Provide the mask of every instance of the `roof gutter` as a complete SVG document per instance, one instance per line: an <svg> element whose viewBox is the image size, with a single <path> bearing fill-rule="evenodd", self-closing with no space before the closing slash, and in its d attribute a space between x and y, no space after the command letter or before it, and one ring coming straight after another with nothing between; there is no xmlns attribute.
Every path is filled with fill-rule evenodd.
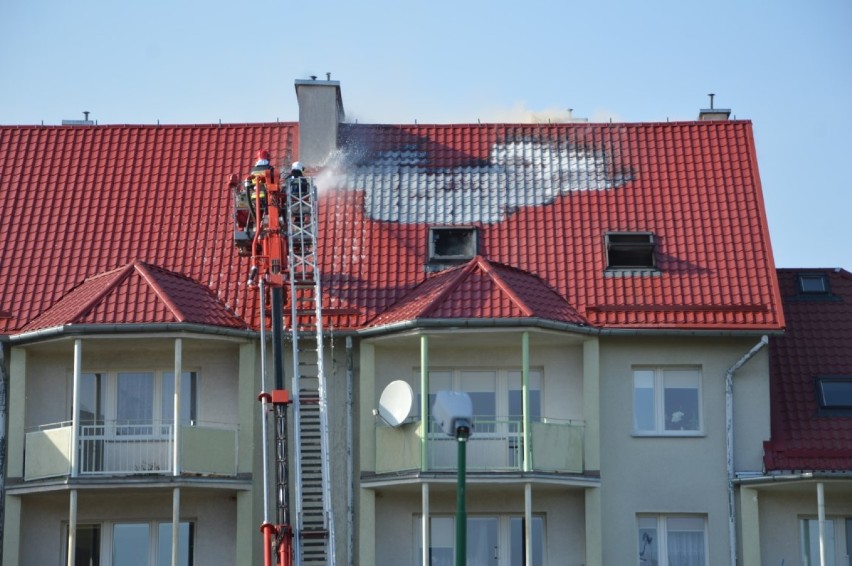
<svg viewBox="0 0 852 566"><path fill-rule="evenodd" d="M8 340L11 345L19 345L38 341L68 336L117 334L128 334L185 332L249 339L256 338L258 334L255 330L221 327L191 323L146 323L144 324L97 324L67 325L37 330L9 336Z"/></svg>
<svg viewBox="0 0 852 566"><path fill-rule="evenodd" d="M726 450L728 486L729 528L730 562L731 566L737 566L737 542L735 496L734 483L735 478L734 465L733 404L733 380L734 374L763 348L767 345L769 340L768 336L764 335L756 345L727 370L725 377L725 402L726 424Z"/></svg>
<svg viewBox="0 0 852 566"><path fill-rule="evenodd" d="M827 471L819 471L782 474L762 475L736 478L732 481L736 485L754 486L765 485L788 482L801 482L838 479L839 480L847 480L852 478L852 470L842 470L837 472Z"/></svg>
<svg viewBox="0 0 852 566"><path fill-rule="evenodd" d="M586 334L596 334L600 332L596 328L534 317L517 317L515 318L463 318L441 319L415 319L397 323L360 329L357 334L364 337L373 336L425 328L512 328L533 326L546 329L575 332Z"/></svg>
<svg viewBox="0 0 852 566"><path fill-rule="evenodd" d="M753 336L783 335L783 329L752 329L742 330L730 329L708 330L688 330L673 328L601 328L534 317L516 317L514 318L470 318L414 319L385 325L366 327L355 331L356 335L365 337L426 328L473 328L534 327L599 336L627 337L642 336L685 336L708 337L735 337L739 338Z"/></svg>

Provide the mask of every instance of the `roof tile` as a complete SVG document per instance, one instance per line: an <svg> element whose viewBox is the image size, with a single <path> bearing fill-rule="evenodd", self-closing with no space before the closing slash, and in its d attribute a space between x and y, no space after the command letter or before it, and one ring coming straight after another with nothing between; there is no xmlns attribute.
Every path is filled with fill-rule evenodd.
<svg viewBox="0 0 852 566"><path fill-rule="evenodd" d="M783 296L787 328L784 335L770 341L771 408L772 440L765 444L765 467L769 470L794 470L835 471L852 469L852 415L830 414L821 410L817 395L816 377L838 375L852 376L852 273L839 269L779 269L778 275ZM828 281L830 293L822 295L807 295L800 293L797 285L801 274L822 275Z"/></svg>

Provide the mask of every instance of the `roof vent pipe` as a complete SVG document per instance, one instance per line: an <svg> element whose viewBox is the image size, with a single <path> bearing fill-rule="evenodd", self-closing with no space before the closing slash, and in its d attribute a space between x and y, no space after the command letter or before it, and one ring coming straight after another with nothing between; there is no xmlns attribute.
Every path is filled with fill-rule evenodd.
<svg viewBox="0 0 852 566"><path fill-rule="evenodd" d="M728 120L731 113L731 109L716 109L714 106L714 101L715 93L709 93L710 105L709 109L701 109L699 112L699 120L703 121L708 120Z"/></svg>

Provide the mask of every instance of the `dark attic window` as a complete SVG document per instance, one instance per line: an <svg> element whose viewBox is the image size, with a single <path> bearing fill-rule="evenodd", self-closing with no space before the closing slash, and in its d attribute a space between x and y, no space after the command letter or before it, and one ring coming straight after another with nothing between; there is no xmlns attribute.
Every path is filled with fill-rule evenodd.
<svg viewBox="0 0 852 566"><path fill-rule="evenodd" d="M653 233L647 232L615 232L606 234L607 269L655 269L655 255L656 241Z"/></svg>
<svg viewBox="0 0 852 566"><path fill-rule="evenodd" d="M470 260L477 254L477 233L475 227L431 227L429 237L429 261L434 262L456 262Z"/></svg>
<svg viewBox="0 0 852 566"><path fill-rule="evenodd" d="M799 288L800 293L810 295L825 294L829 293L827 278L824 274L800 274L798 278Z"/></svg>
<svg viewBox="0 0 852 566"><path fill-rule="evenodd" d="M852 416L852 375L844 376L825 376L817 377L817 393L822 413L831 415Z"/></svg>

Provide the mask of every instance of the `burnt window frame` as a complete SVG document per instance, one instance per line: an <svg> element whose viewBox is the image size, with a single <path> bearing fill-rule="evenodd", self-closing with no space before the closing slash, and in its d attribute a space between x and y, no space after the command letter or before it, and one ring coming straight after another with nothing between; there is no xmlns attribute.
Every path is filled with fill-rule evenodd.
<svg viewBox="0 0 852 566"><path fill-rule="evenodd" d="M606 271L657 271L657 253L658 241L656 235L649 231L611 231L605 233L604 239L606 259ZM633 264L623 261L613 261L627 259L631 256L641 254L647 255L651 261ZM628 254L627 258L620 255L614 258L613 252L620 254ZM644 237L647 241L640 241ZM620 239L623 241L612 241Z"/></svg>
<svg viewBox="0 0 852 566"><path fill-rule="evenodd" d="M847 417L852 416L852 397L849 404L827 404L825 393L823 386L824 383L846 383L852 393L852 374L841 374L839 375L817 375L815 381L816 398L819 408L819 414L823 416L838 416Z"/></svg>
<svg viewBox="0 0 852 566"><path fill-rule="evenodd" d="M430 226L428 229L428 261L433 264L466 262L474 258L478 254L479 244L478 240L479 236L476 226L466 226ZM458 233L457 237L466 239L461 245L464 249L464 253L442 254L437 254L436 238L443 233L452 236L452 233Z"/></svg>

